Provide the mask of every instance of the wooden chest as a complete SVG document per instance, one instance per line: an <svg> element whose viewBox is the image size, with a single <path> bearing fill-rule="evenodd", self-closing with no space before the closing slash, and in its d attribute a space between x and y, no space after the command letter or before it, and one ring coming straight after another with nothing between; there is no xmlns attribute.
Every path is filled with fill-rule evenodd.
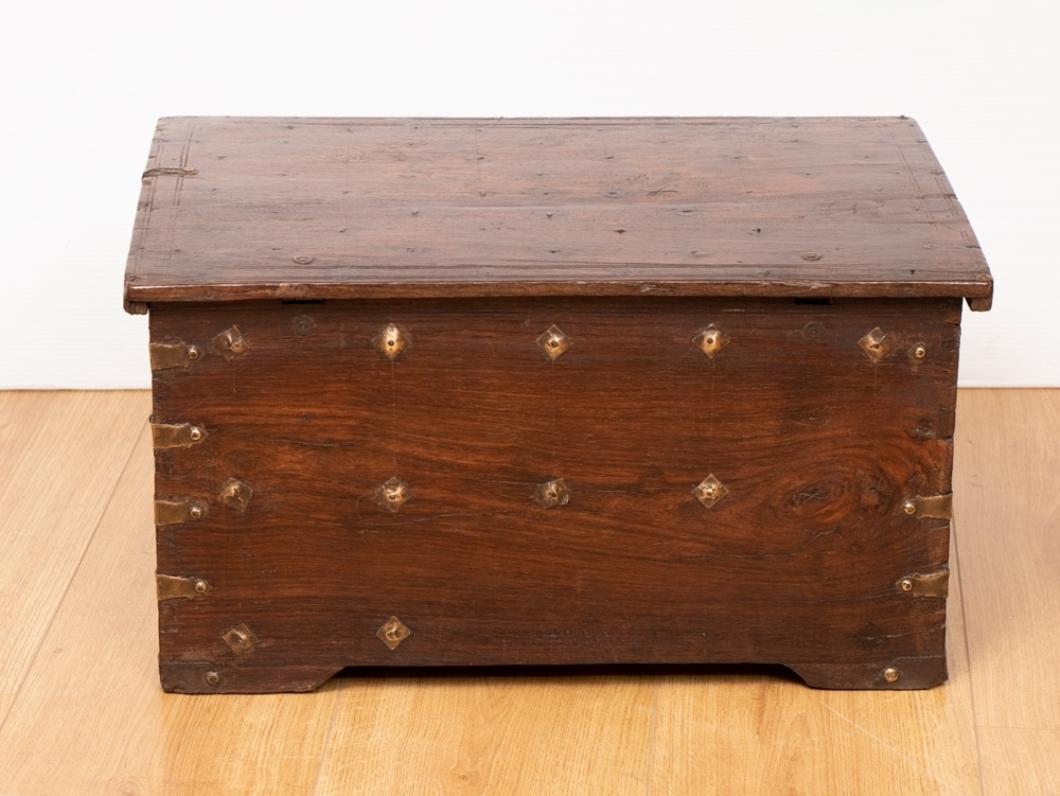
<svg viewBox="0 0 1060 796"><path fill-rule="evenodd" d="M166 691L197 692L308 691L348 666L763 662L787 665L812 686L841 688L921 688L943 683L955 395L962 298L978 311L990 307L992 279L968 222L917 124L906 118L808 119L374 120L360 119L172 118L160 120L145 173L126 279L126 307L150 314L161 679Z"/></svg>

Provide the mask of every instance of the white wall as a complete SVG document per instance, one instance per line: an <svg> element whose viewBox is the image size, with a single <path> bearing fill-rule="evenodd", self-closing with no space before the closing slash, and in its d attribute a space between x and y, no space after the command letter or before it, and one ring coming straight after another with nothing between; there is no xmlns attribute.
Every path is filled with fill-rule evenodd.
<svg viewBox="0 0 1060 796"><path fill-rule="evenodd" d="M149 138L159 115L746 115L909 114L920 120L979 235L998 282L993 313L967 313L961 379L965 385L1060 385L1060 312L1055 308L1060 287L1060 146L1057 142L1060 4L1027 0L987 3L974 0L849 0L586 2L578 0L382 0L225 2L129 0L7 3L0 10L0 204L0 387L140 387L148 385L145 318L122 314L121 289L125 256Z"/></svg>

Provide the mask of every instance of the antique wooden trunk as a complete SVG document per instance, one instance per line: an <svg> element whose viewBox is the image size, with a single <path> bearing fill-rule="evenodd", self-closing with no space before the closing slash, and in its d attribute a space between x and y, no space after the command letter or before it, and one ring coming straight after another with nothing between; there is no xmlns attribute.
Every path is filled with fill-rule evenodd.
<svg viewBox="0 0 1060 796"><path fill-rule="evenodd" d="M943 683L955 395L962 299L978 311L990 307L992 278L965 216L916 122L908 118L471 120L171 118L160 121L145 173L125 286L127 309L150 314L161 679L166 691L197 692L308 691L348 666L758 662L784 664L814 687L919 689Z"/></svg>

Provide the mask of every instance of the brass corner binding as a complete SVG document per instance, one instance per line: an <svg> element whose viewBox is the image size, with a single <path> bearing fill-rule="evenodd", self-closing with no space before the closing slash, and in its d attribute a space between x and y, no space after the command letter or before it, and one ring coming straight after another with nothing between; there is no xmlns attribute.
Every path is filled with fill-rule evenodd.
<svg viewBox="0 0 1060 796"><path fill-rule="evenodd" d="M903 577L897 582L897 586L900 591L915 597L936 598L946 599L948 592L949 569L943 569L938 571L924 574L918 573Z"/></svg>
<svg viewBox="0 0 1060 796"><path fill-rule="evenodd" d="M917 518L928 518L948 520L952 518L952 492L938 495L924 496L916 496L907 500L903 504L903 512Z"/></svg>
<svg viewBox="0 0 1060 796"><path fill-rule="evenodd" d="M201 356L201 350L198 346L180 340L173 342L153 342L149 345L151 369L155 371L178 368L188 368L192 361L198 360Z"/></svg>
<svg viewBox="0 0 1060 796"><path fill-rule="evenodd" d="M157 598L159 602L176 599L194 599L202 597L211 590L210 584L205 580L201 578L156 574L156 580Z"/></svg>
<svg viewBox="0 0 1060 796"><path fill-rule="evenodd" d="M208 510L206 504L200 502L193 499L188 499L173 500L157 499L154 504L155 512L155 523L158 527L185 523L201 519L206 516Z"/></svg>
<svg viewBox="0 0 1060 796"><path fill-rule="evenodd" d="M167 424L151 423L154 449L187 448L202 442L207 436L206 430L201 426L189 423Z"/></svg>

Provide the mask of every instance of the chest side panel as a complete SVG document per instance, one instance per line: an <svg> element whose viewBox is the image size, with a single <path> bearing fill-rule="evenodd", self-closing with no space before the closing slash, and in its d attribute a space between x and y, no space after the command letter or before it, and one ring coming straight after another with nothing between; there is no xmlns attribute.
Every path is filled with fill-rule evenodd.
<svg viewBox="0 0 1060 796"><path fill-rule="evenodd" d="M296 663L335 669L350 665L749 661L875 665L880 660L938 658L944 645L948 510L960 308L957 300L796 302L783 300L555 299L159 306L152 310L151 333L155 346L196 346L196 358L154 371L154 424L202 429L200 439L157 449L158 573L207 582L208 591L160 601L161 657L184 673L219 667L228 673ZM392 616L412 633L391 649L384 626Z"/></svg>

